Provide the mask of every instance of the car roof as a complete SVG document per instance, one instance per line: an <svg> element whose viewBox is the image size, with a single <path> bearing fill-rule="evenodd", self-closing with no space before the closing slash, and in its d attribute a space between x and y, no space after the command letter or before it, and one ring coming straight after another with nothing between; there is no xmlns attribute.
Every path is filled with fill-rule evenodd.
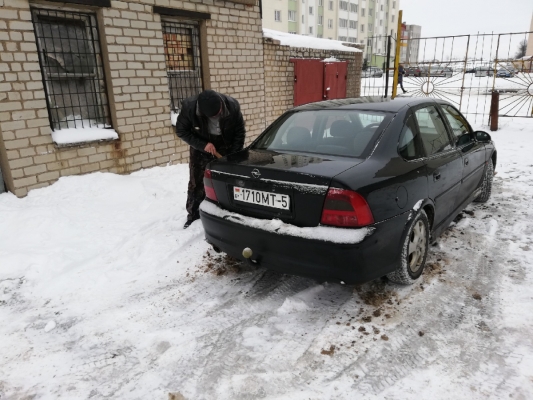
<svg viewBox="0 0 533 400"><path fill-rule="evenodd" d="M389 112L397 112L407 106L412 107L420 104L435 103L449 104L448 102L425 97L425 98L402 97L392 100L379 97L361 97L359 98L353 98L332 100L319 102L311 103L293 108L291 111L331 110L332 109L357 110L359 109Z"/></svg>

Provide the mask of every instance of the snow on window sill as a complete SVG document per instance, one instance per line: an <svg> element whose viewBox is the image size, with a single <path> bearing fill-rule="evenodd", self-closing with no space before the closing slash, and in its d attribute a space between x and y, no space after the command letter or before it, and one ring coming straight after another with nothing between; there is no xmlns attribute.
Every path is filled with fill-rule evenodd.
<svg viewBox="0 0 533 400"><path fill-rule="evenodd" d="M171 118L171 122L172 126L176 126L178 115L179 117L179 112L171 111L171 115L170 113Z"/></svg>
<svg viewBox="0 0 533 400"><path fill-rule="evenodd" d="M91 142L108 141L116 140L119 138L117 132L112 129L98 128L95 127L91 128L70 128L58 130L52 132L52 138L55 144L59 147L65 147L74 146Z"/></svg>

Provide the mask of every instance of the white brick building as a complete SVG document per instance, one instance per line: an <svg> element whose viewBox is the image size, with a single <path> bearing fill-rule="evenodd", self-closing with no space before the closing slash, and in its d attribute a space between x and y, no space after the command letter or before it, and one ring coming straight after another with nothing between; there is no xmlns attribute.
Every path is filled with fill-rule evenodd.
<svg viewBox="0 0 533 400"><path fill-rule="evenodd" d="M361 54L284 48L263 40L260 0L66 0L59 2L44 0L0 0L0 193L4 187L18 196L24 196L32 189L48 186L61 177L99 171L127 173L154 166L188 162L189 148L175 134L170 117L180 110L181 100L204 89L212 89L233 96L240 102L247 129L247 144L253 139L275 118L292 106L294 77L291 57L328 57L334 55L349 62L348 95L359 96Z"/></svg>
<svg viewBox="0 0 533 400"><path fill-rule="evenodd" d="M259 0L234 0L230 1L200 0L185 1L177 0L67 0L60 2L41 0L0 0L0 169L7 188L18 196L24 196L31 189L49 185L62 176L99 171L126 173L153 166L187 161L188 147L176 137L170 118L171 108L177 111L182 98L207 87L236 97L240 102L247 125L248 142L265 128L265 98L262 37ZM51 134L69 128L87 126L118 134L102 141L85 137L88 130L76 130L77 142L66 145L57 142Z"/></svg>

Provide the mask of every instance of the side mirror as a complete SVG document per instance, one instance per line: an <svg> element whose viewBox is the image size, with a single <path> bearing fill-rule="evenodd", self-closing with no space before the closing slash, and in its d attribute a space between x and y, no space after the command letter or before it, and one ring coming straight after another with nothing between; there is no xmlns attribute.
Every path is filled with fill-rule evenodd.
<svg viewBox="0 0 533 400"><path fill-rule="evenodd" d="M487 132L481 131L476 131L475 134L476 140L479 142L487 143L491 141L491 137Z"/></svg>

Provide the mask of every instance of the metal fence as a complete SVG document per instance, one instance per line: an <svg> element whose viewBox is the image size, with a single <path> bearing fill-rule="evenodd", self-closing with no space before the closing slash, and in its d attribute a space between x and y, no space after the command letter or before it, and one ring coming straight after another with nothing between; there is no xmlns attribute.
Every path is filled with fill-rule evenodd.
<svg viewBox="0 0 533 400"><path fill-rule="evenodd" d="M86 128L91 127L110 128L111 124L101 52L95 14L89 13L60 11L36 8L31 9L44 87L49 114L50 124L53 130L69 128Z"/></svg>
<svg viewBox="0 0 533 400"><path fill-rule="evenodd" d="M495 91L500 93L499 115L503 117L533 117L533 57L518 57L517 53L521 42L528 39L530 31L521 33L485 34L422 38L403 40L401 46L409 48L415 55L409 58L409 51L400 60L405 70L403 86L407 93L398 92L401 97L430 97L448 100L471 118L476 123L487 123L490 109L491 93ZM365 96L381 96L386 97L391 96L394 74L398 72L394 68L395 47L398 41L391 37L369 38L365 52L366 69L362 76L361 93ZM374 51L378 45L383 50L379 52ZM391 42L385 47L384 39Z"/></svg>
<svg viewBox="0 0 533 400"><path fill-rule="evenodd" d="M198 94L202 91L203 86L202 81L200 48L199 31L197 22L179 22L168 20L163 20L162 22L167 74L171 103L170 107L173 112L179 112L182 100L193 95Z"/></svg>

